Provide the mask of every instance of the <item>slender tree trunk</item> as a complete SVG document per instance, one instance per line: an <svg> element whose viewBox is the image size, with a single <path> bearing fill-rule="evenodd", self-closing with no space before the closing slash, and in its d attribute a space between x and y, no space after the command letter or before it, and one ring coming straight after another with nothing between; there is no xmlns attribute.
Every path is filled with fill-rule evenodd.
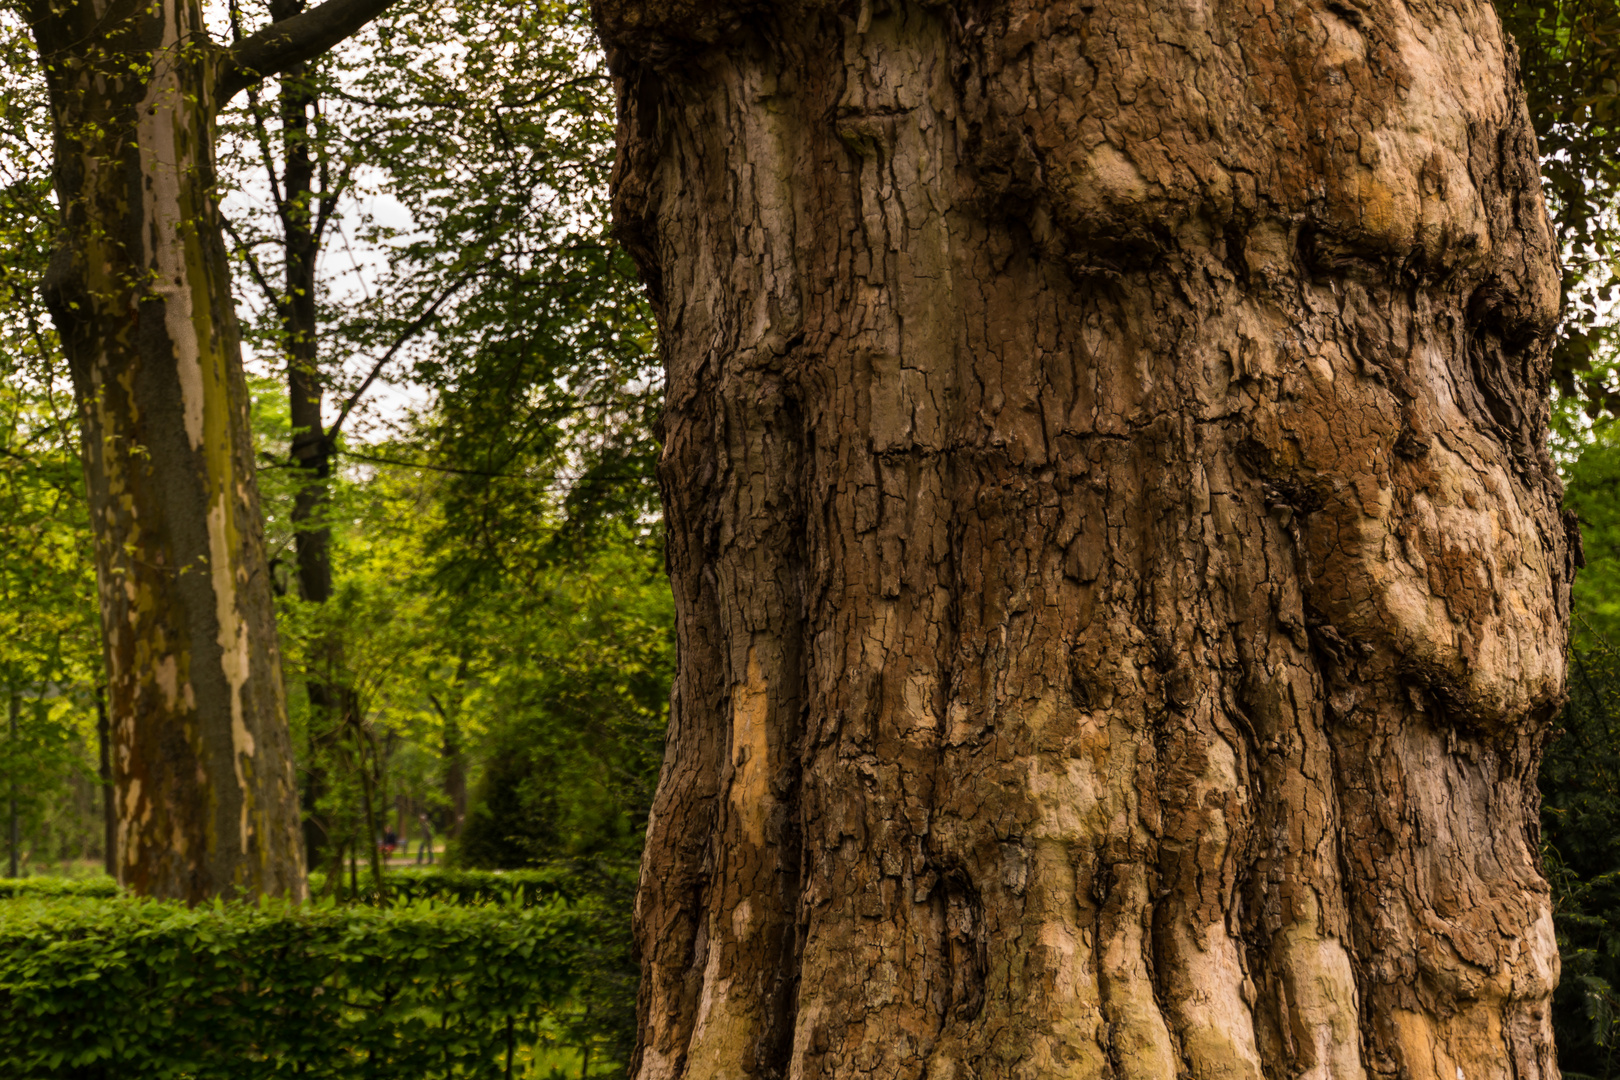
<svg viewBox="0 0 1620 1080"><path fill-rule="evenodd" d="M448 710L435 694L428 696L440 718L442 726L441 757L443 768L443 792L450 807L443 831L448 841L458 838L465 821L467 802L467 784L464 740L460 722L469 666L468 658L463 654L458 660Z"/></svg>
<svg viewBox="0 0 1620 1080"><path fill-rule="evenodd" d="M17 792L18 774L21 762L17 749L20 703L20 694L13 690L9 696L8 723L8 748L11 767L9 771L8 789L9 877L15 880L19 875L19 857L20 845Z"/></svg>
<svg viewBox="0 0 1620 1080"><path fill-rule="evenodd" d="M377 788L381 775L381 765L375 742L364 729L357 713L348 717L348 726L354 738L361 785L365 837L378 900L385 899L383 872L379 848L381 829L380 804Z"/></svg>
<svg viewBox="0 0 1620 1080"><path fill-rule="evenodd" d="M101 810L103 821L103 854L106 873L116 879L117 871L117 825L111 759L110 727L106 707L105 686L98 686L96 691L97 731L99 758L98 772Z"/></svg>
<svg viewBox="0 0 1620 1080"><path fill-rule="evenodd" d="M448 841L458 838L465 823L467 800L467 787L464 749L458 720L451 720L446 724L443 748L444 760L444 792L450 808L444 826L444 833Z"/></svg>
<svg viewBox="0 0 1620 1080"><path fill-rule="evenodd" d="M221 53L207 42L195 0L165 0L157 5L116 0L110 4L39 5L32 22L48 70L58 146L57 185L65 217L64 244L53 263L47 293L73 374L81 411L89 494L96 537L119 818L117 877L137 893L197 901L208 896L304 895L299 819L235 318L213 192L214 119Z"/></svg>
<svg viewBox="0 0 1620 1080"><path fill-rule="evenodd" d="M1548 720L1561 701L1572 550L1545 450L1545 379L1559 283L1513 56L1489 4L1063 2L595 3L622 95L616 214L657 304L668 379L663 484L681 653L664 771L649 829L636 922L644 973L636 1077L1289 1077L1469 1080L1557 1078L1547 1005L1559 966L1537 848L1536 767Z"/></svg>
<svg viewBox="0 0 1620 1080"><path fill-rule="evenodd" d="M295 497L292 515L300 597L308 602L323 604L332 596L331 533L324 519L331 458L322 417L324 386L319 367L316 274L319 246L314 227L315 169L310 143L310 112L317 100L308 78L308 65L298 64L282 75L279 106L283 146L281 189L286 294L277 304L285 342L291 427L295 430L291 454L303 480ZM311 709L311 753L306 768L304 833L307 865L317 865L329 830L319 815L318 801L327 788L323 752L336 735L341 715L343 690L331 680L340 669L340 643L330 633L313 645L318 652L305 685ZM270 11L278 23L302 12L303 0L276 0Z"/></svg>
<svg viewBox="0 0 1620 1080"><path fill-rule="evenodd" d="M318 244L314 233L312 209L314 169L309 146L309 111L316 102L305 76L304 64L283 79L281 101L285 161L283 183L287 297L283 307L283 328L288 344L288 381L291 424L295 432L291 456L304 474L293 512L300 591L305 600L323 604L332 594L330 531L323 518L330 467L330 451L322 417L324 386L319 368L316 296Z"/></svg>

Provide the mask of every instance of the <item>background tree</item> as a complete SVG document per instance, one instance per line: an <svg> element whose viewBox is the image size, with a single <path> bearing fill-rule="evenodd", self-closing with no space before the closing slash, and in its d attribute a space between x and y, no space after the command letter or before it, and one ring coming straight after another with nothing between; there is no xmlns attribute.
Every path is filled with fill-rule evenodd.
<svg viewBox="0 0 1620 1080"><path fill-rule="evenodd" d="M1495 12L1487 5L1242 8L1067 4L664 5L605 0L595 10L622 88L617 214L658 310L668 381L662 475L681 660L638 908L644 969L637 1076L834 1075L1552 1076L1548 1005L1556 970L1548 898L1536 851L1533 781L1547 721L1561 699L1571 556L1545 441L1544 391L1560 286L1523 99Z"/></svg>
<svg viewBox="0 0 1620 1080"><path fill-rule="evenodd" d="M600 522L633 520L651 507L649 419L658 384L649 369L644 308L625 264L601 235L611 138L611 95L577 4L399 6L354 42L298 75L298 108L287 109L290 79L282 79L278 107L251 95L241 113L226 118L224 166L235 174L268 176L226 202L227 220L251 306L247 337L260 354L281 354L293 398L290 443L302 482L271 500L291 500L290 514L269 506L273 550L285 521L298 554L298 592L309 609L283 613L299 628L292 669L309 690L307 714L293 713L308 739L304 767L311 841L334 831L326 814L348 804L325 777L324 746L344 757L367 713L350 695L375 676L347 651L367 652L369 630L338 612L316 613L324 598L380 579L335 568L327 514L315 512L335 489L322 477L345 453L363 469L424 466L444 478L438 495L458 501L433 548L460 569L432 586L448 597L521 584L503 578L507 549L520 542L532 567L568 557ZM468 655L458 646L441 655L447 670L435 693L444 800L435 799L436 818L452 836L465 816L471 757L459 704L469 688ZM432 404L416 416L396 412L384 428L388 451L344 442L357 422L379 436L373 394L388 381L409 383ZM433 636L441 650L462 639L463 602L450 602ZM333 512L369 514L379 506L366 495L358 505L334 495Z"/></svg>
<svg viewBox="0 0 1620 1080"><path fill-rule="evenodd" d="M301 844L235 321L214 200L213 142L216 109L251 82L330 48L386 6L384 0L337 0L223 50L209 40L198 3L26 4L24 9L46 77L55 129L57 196L63 219L46 292L78 394L101 595L118 805L119 878L142 893L178 897L303 893Z"/></svg>

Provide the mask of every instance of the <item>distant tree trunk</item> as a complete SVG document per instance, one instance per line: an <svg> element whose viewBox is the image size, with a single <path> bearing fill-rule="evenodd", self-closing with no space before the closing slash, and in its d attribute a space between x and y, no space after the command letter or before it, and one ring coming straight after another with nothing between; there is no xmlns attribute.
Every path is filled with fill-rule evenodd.
<svg viewBox="0 0 1620 1080"><path fill-rule="evenodd" d="M98 773L101 809L103 821L103 860L106 873L116 879L117 873L117 825L111 759L110 728L106 708L105 687L99 685L96 690L97 732L99 759Z"/></svg>
<svg viewBox="0 0 1620 1080"><path fill-rule="evenodd" d="M449 807L444 832L448 840L458 838L465 820L467 800L467 787L463 743L460 729L458 708L457 718L446 720L443 743L444 779L444 791Z"/></svg>
<svg viewBox="0 0 1620 1080"><path fill-rule="evenodd" d="M443 785L442 789L449 808L443 831L448 841L458 838L465 822L467 803L467 786L464 739L460 722L465 682L470 667L466 654L459 657L448 708L436 695L430 694L429 698L440 718L442 729L441 754Z"/></svg>
<svg viewBox="0 0 1620 1080"><path fill-rule="evenodd" d="M1063 2L662 3L596 0L594 8L622 94L616 213L657 304L668 380L662 473L680 649L664 772L649 828L636 926L644 967L636 1077L1514 1078L1557 1078L1547 1005L1559 966L1537 848L1536 765L1549 718L1560 703L1572 552L1545 441L1545 376L1560 287L1513 56L1489 4Z"/></svg>
<svg viewBox="0 0 1620 1080"><path fill-rule="evenodd" d="M323 421L324 382L319 368L316 272L319 248L314 219L314 167L309 138L309 113L317 101L302 63L282 75L279 106L283 144L281 191L285 292L277 304L285 342L293 461L303 475L292 512L299 592L305 602L324 604L332 596L331 532L324 520L331 456ZM311 752L305 766L304 831L307 866L317 866L331 828L317 806L327 787L323 750L337 737L344 706L342 686L332 680L340 670L340 644L329 635L313 645L317 652L304 688L311 707ZM303 11L302 0L278 0L270 6L272 17L281 22Z"/></svg>
<svg viewBox="0 0 1620 1080"><path fill-rule="evenodd" d="M19 876L19 862L20 842L18 812L17 785L21 762L17 747L19 714L21 700L18 692L13 688L9 695L8 722L8 754L10 766L7 789L8 793L9 877L14 879Z"/></svg>
<svg viewBox="0 0 1620 1080"><path fill-rule="evenodd" d="M387 6L382 0L338 0L224 51L208 40L196 0L41 3L28 5L28 16L48 78L57 144L56 181L64 216L63 241L47 280L47 296L72 370L83 424L87 479L96 538L119 818L118 879L139 893L197 901L206 897L305 894L298 811L235 319L213 188L214 119L220 105L249 82L321 53Z"/></svg>

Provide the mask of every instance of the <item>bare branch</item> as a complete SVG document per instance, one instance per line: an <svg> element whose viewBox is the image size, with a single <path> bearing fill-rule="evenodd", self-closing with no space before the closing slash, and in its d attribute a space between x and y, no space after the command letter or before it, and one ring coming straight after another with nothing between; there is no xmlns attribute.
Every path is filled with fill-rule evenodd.
<svg viewBox="0 0 1620 1080"><path fill-rule="evenodd" d="M327 440L334 439L349 415L377 377L403 346L429 325L438 310L448 299L488 264L480 263L461 274L409 324L399 334L389 348L374 364L371 370L356 390L348 397L326 435Z"/></svg>
<svg viewBox="0 0 1620 1080"><path fill-rule="evenodd" d="M286 306L280 293L272 287L258 262L251 245L246 243L228 218L223 218L224 229L230 236L237 248L243 255L251 276L273 308L280 316Z"/></svg>
<svg viewBox="0 0 1620 1080"><path fill-rule="evenodd" d="M243 40L229 50L216 87L216 104L222 105L237 93L264 78L278 74L295 64L320 56L356 32L387 9L394 0L328 0L316 8L288 19L276 22Z"/></svg>
<svg viewBox="0 0 1620 1080"><path fill-rule="evenodd" d="M368 455L349 450L343 450L344 457L369 463L419 470L488 478L509 479L542 484L563 483L574 483L589 479L644 483L656 482L657 477L646 473L627 473L573 474L560 472L536 475L498 471L491 471L440 465L434 463L410 461Z"/></svg>
<svg viewBox="0 0 1620 1080"><path fill-rule="evenodd" d="M358 161L358 155L345 160L335 185L328 184L325 174L327 170L327 161L323 155L322 164L322 189L317 201L317 215L312 233L317 248L323 245L326 232L336 206L348 187L354 169Z"/></svg>

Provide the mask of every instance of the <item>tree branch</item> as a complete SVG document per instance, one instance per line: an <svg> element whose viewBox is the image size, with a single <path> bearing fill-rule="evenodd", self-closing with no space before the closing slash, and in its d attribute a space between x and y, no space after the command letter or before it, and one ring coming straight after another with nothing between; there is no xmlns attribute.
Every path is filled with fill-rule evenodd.
<svg viewBox="0 0 1620 1080"><path fill-rule="evenodd" d="M339 414L325 434L327 440L335 439L347 417L356 406L375 379L405 344L427 327L441 306L457 291L488 264L480 263L465 271L435 299L399 334L386 352L376 361L366 377L359 386L348 398L340 410Z"/></svg>
<svg viewBox="0 0 1620 1080"><path fill-rule="evenodd" d="M638 482L656 482L657 477L646 473L569 474L560 472L536 475L498 471L480 470L372 456L345 449L341 452L344 457L369 463L413 469L487 478L499 478L546 484L561 482L575 483L584 480L600 480Z"/></svg>
<svg viewBox="0 0 1620 1080"><path fill-rule="evenodd" d="M250 274L280 318L284 316L285 303L282 297L271 285L259 264L251 246L246 244L229 219L222 216L224 228L235 244L238 251L242 252Z"/></svg>
<svg viewBox="0 0 1620 1080"><path fill-rule="evenodd" d="M387 9L394 0L328 0L315 8L288 19L276 22L243 40L228 51L216 88L216 105L222 105L237 93L264 78L278 74L294 64L316 58L356 32Z"/></svg>

